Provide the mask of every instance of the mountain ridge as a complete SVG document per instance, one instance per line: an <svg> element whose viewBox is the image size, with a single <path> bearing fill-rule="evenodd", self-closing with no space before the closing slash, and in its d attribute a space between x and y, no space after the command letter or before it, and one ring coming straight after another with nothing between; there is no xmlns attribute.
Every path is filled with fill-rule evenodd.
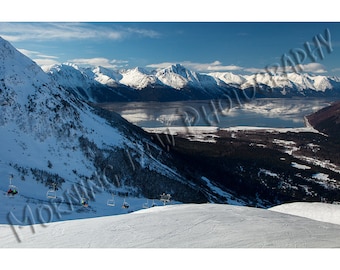
<svg viewBox="0 0 340 270"><path fill-rule="evenodd" d="M340 96L340 78L332 76L315 75L306 73L299 73L275 74L263 73L247 75L241 75L230 72L223 72L201 73L193 71L180 64L174 64L165 68L161 68L149 71L143 68L137 67L129 69L116 70L100 67L92 67L83 68L75 66L72 64L58 64L45 69L45 72L55 78L63 87L71 89L76 92L92 90L92 94L87 93L87 95L79 94L83 99L98 102L112 102L120 100L113 96L105 98L101 97L95 97L94 93L116 91L124 101L164 101L196 99L213 99L220 98L226 95L232 96L235 91L242 97L244 90L255 91L254 96L259 97L325 96L333 95ZM157 94L153 93L158 90Z"/></svg>

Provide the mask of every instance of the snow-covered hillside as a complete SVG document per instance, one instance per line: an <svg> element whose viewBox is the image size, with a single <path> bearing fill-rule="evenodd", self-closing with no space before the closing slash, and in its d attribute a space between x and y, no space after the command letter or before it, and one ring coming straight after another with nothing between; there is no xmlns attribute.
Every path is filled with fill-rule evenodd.
<svg viewBox="0 0 340 270"><path fill-rule="evenodd" d="M296 202L294 203L288 203L270 208L271 212L272 211L289 214L308 218L319 221L331 223L340 225L340 204L311 203L301 202Z"/></svg>
<svg viewBox="0 0 340 270"><path fill-rule="evenodd" d="M41 225L34 225L34 231L28 226L23 227L15 226L1 225L0 230L1 247L22 247L47 248L51 247L68 248L101 248L105 247L118 248L214 248L312 248L340 247L340 225L317 221L288 214L280 213L268 210L248 207L214 204L181 204L155 207L125 215L121 215L52 223ZM324 216L324 211L329 211L328 205L322 203L315 208L314 215ZM311 206L307 204L297 205L301 213ZM340 211L340 206L336 205L331 213L339 215Z"/></svg>
<svg viewBox="0 0 340 270"><path fill-rule="evenodd" d="M71 89L78 93L82 88L85 93L79 92L83 98L100 102L111 101L116 101L117 97L111 97L113 100L96 97L95 93L91 93L88 89L95 88L100 88L96 91L104 91L101 87L108 87L111 89L119 89L119 93L127 100L137 100L142 101L155 100L166 99L166 95L169 95L168 90L172 90L172 95L173 99L203 99L216 98L220 97L224 94L235 90L242 91L246 89L272 89L268 93L261 91L271 97L269 94L282 97L289 96L322 95L338 95L340 88L339 78L303 73L271 74L265 73L246 75L240 75L229 72L216 72L205 74L192 71L180 64L172 65L168 67L150 71L139 67L126 70L113 70L101 67L89 68L83 68L70 64L49 66L44 70L57 80L63 87ZM157 97L153 94L143 94L141 92L157 88ZM132 90L137 90L135 95L131 96ZM111 90L105 89L106 92Z"/></svg>
<svg viewBox="0 0 340 270"><path fill-rule="evenodd" d="M200 188L194 183L181 176L174 166L168 153L154 143L149 134L129 123L117 114L92 107L77 98L63 88L31 60L16 50L10 43L0 37L0 175L1 179L0 184L0 222L20 224L26 208L36 213L43 207L54 210L50 221L126 213L141 209L147 198L158 200L161 192L171 192L174 201L209 201L210 187ZM12 184L16 186L20 193L13 198L5 196L10 184L10 177L13 177ZM56 188L56 198L47 198L47 190ZM107 206L107 200L112 198L113 193L117 207ZM81 204L82 196L89 201L89 207L85 208ZM125 209L121 207L126 199L131 207ZM8 213L13 213L17 220L8 220ZM66 64L68 70L76 67ZM76 82L78 76L71 76ZM79 74L85 75L78 70Z"/></svg>

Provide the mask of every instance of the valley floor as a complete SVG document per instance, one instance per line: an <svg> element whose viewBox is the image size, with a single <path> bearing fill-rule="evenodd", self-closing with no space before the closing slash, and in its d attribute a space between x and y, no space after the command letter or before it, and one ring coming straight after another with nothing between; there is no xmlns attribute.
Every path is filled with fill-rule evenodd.
<svg viewBox="0 0 340 270"><path fill-rule="evenodd" d="M340 144L338 139L319 132L310 126L302 128L263 128L243 126L228 128L206 127L175 127L151 129L146 130L152 132L161 146L167 147L169 152L174 154L178 160L184 160L178 164L185 163L190 165L182 170L190 169L189 175L201 174L227 191L231 191L236 198L246 198L246 204L251 206L268 207L287 202L302 201L321 202L319 201L336 202L340 201L340 155L338 150Z"/></svg>

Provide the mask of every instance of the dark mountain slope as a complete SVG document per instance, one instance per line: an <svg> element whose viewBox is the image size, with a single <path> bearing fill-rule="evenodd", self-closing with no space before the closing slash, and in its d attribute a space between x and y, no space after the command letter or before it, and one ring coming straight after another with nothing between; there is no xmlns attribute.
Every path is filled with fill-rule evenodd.
<svg viewBox="0 0 340 270"><path fill-rule="evenodd" d="M335 138L339 138L340 136L340 101L337 101L330 105L313 114L308 116L307 118L309 122L313 127L321 132L329 135Z"/></svg>

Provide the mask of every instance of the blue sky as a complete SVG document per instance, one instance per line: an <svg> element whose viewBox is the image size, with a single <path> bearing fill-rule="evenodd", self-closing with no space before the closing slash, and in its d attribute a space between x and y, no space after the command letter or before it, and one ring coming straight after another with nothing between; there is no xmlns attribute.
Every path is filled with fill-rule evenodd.
<svg viewBox="0 0 340 270"><path fill-rule="evenodd" d="M167 66L174 63L180 63L193 70L201 72L226 71L243 74L254 72L259 72L267 66L283 66L282 58L284 54L294 60L291 50L298 49L305 52L304 59L300 64L303 71L324 75L340 75L340 23L331 22L325 23L309 22L305 23L299 22L180 22L100 22L93 23L86 22L0 22L0 35L12 43L15 47L41 65L48 65L66 62L71 62L81 65L99 65L116 69L137 67L156 68ZM314 48L313 38L319 35L326 37L326 28L329 32L332 51L328 53L326 45L321 44L323 51L323 57L318 56L314 63L308 54L304 45L307 41ZM291 61L285 64L292 65Z"/></svg>

